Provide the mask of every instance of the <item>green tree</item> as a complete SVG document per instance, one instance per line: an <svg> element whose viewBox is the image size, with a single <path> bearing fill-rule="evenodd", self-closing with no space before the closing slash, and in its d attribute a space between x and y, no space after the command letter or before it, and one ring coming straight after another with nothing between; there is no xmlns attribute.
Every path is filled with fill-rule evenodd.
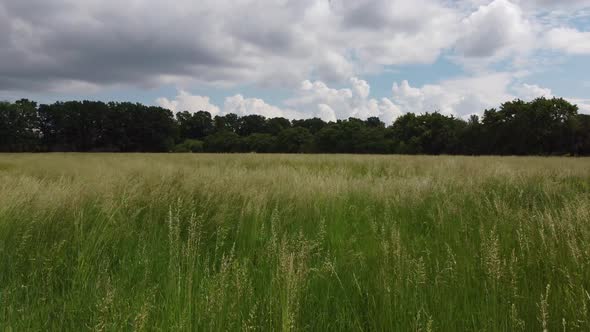
<svg viewBox="0 0 590 332"><path fill-rule="evenodd" d="M292 126L295 127L300 127L308 129L309 132L315 135L317 133L328 124L321 119L316 117L313 118L298 120L293 120L292 122Z"/></svg>
<svg viewBox="0 0 590 332"><path fill-rule="evenodd" d="M247 115L239 118L238 131L237 131L240 136L248 136L255 133L266 133L267 129L266 118L260 115Z"/></svg>
<svg viewBox="0 0 590 332"><path fill-rule="evenodd" d="M277 149L279 152L292 153L310 152L312 150L313 136L308 129L300 127L295 127L293 128L286 129L280 132L277 138L278 147Z"/></svg>
<svg viewBox="0 0 590 332"><path fill-rule="evenodd" d="M240 152L244 151L242 139L239 135L233 132L229 131L220 131L208 136L204 140L204 150L207 152Z"/></svg>
<svg viewBox="0 0 590 332"><path fill-rule="evenodd" d="M193 114L189 112L186 111L182 112L178 112L176 115L180 138L181 140L190 139L201 139L208 135L212 133L214 129L214 124L210 113L203 111L199 111Z"/></svg>
<svg viewBox="0 0 590 332"><path fill-rule="evenodd" d="M280 117L275 117L277 118L271 118L267 120L266 128L266 132L272 135L277 135L283 130L287 129L291 127L291 123L288 119Z"/></svg>
<svg viewBox="0 0 590 332"><path fill-rule="evenodd" d="M233 132L237 134L239 127L239 116L233 113L230 113L223 116L215 116L214 123L215 131L224 131L224 130Z"/></svg>
<svg viewBox="0 0 590 332"><path fill-rule="evenodd" d="M271 134L261 133L254 133L244 139L247 152L248 151L262 153L267 153L274 152L277 144L277 138Z"/></svg>
<svg viewBox="0 0 590 332"><path fill-rule="evenodd" d="M181 143L176 145L173 150L173 152L182 153L190 152L195 153L203 152L204 150L204 146L203 141L191 139L187 139Z"/></svg>
<svg viewBox="0 0 590 332"><path fill-rule="evenodd" d="M575 124L578 107L560 98L539 98L529 102L518 100L503 103L498 111L493 109L484 111L482 134L486 139L487 145L484 149L484 153L521 155L530 154L552 154L573 153L575 149Z"/></svg>
<svg viewBox="0 0 590 332"><path fill-rule="evenodd" d="M36 103L25 99L22 99L14 103L4 102L0 102L0 151L9 152L37 151L41 149L40 143L39 120L37 113L37 107Z"/></svg>

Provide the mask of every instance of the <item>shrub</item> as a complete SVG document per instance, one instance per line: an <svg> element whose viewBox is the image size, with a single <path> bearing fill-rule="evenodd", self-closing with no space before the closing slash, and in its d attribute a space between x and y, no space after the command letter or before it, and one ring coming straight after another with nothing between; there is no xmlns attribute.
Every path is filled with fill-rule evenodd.
<svg viewBox="0 0 590 332"><path fill-rule="evenodd" d="M187 139L181 143L176 145L173 150L173 152L182 153L192 152L193 153L198 153L203 152L203 142L199 140L189 139Z"/></svg>

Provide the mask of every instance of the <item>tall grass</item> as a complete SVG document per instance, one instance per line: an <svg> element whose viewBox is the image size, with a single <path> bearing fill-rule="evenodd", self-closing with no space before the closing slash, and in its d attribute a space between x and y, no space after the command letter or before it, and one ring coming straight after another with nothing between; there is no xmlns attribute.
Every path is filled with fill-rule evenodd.
<svg viewBox="0 0 590 332"><path fill-rule="evenodd" d="M0 155L0 330L93 330L104 331L139 330L297 330L532 331L589 331L590 323L590 159L557 158L431 157L323 155L134 155L50 154L46 155Z"/></svg>

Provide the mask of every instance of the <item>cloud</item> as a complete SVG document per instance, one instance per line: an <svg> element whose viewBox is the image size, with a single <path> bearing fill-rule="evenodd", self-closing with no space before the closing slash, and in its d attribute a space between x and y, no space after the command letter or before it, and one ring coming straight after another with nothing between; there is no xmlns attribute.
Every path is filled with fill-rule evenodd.
<svg viewBox="0 0 590 332"><path fill-rule="evenodd" d="M188 91L180 90L177 95L175 100L170 100L166 98L162 97L157 99L156 102L159 106L166 108L174 112L188 111L190 112L205 111L210 113L214 116L220 114L220 108L210 103L209 97L202 96L196 95L191 95Z"/></svg>
<svg viewBox="0 0 590 332"><path fill-rule="evenodd" d="M365 66L376 65L395 65L413 63L431 63L435 61L443 50L451 46L456 38L458 24L460 17L457 11L440 1L426 0L417 0L409 2L405 0L335 0L330 2L341 34L339 44L352 45L352 52L361 64Z"/></svg>
<svg viewBox="0 0 590 332"><path fill-rule="evenodd" d="M213 116L234 113L241 116L257 114L267 117L276 117L299 118L305 117L305 115L294 110L284 109L268 104L264 100L257 98L247 98L240 94L232 96L226 97L222 107L212 104L208 96L193 95L186 91L180 90L174 100L163 97L156 99L156 103L160 106L168 109L174 112L187 111L193 113L199 111L204 111L208 112Z"/></svg>
<svg viewBox="0 0 590 332"><path fill-rule="evenodd" d="M398 105L403 112L425 113L438 111L444 114L461 117L481 113L484 109L498 106L502 103L515 97L508 91L513 78L511 74L505 73L494 73L471 77L465 77L447 80L441 82L437 84L427 84L419 88L411 86L409 82L404 80L400 83L394 83L392 90L394 103Z"/></svg>
<svg viewBox="0 0 590 332"><path fill-rule="evenodd" d="M239 94L225 99L224 108L224 114L230 113L234 113L242 116L247 115L254 115L252 114L262 115L266 117L284 117L292 119L305 117L303 114L293 110L280 108L266 103L264 100L256 98L246 98Z"/></svg>
<svg viewBox="0 0 590 332"><path fill-rule="evenodd" d="M522 6L538 8L547 9L547 8L551 9L560 8L585 7L590 6L590 0L516 0L516 2L522 5Z"/></svg>
<svg viewBox="0 0 590 332"><path fill-rule="evenodd" d="M556 28L549 31L546 37L546 41L549 47L556 50L561 50L570 54L581 54L590 55L590 32L582 32L576 29L568 28Z"/></svg>
<svg viewBox="0 0 590 332"><path fill-rule="evenodd" d="M365 99L369 96L370 92L370 87L368 83L355 77L354 77L350 79L353 89L355 95L359 96L360 98Z"/></svg>
<svg viewBox="0 0 590 332"><path fill-rule="evenodd" d="M337 122L337 119L336 113L329 105L325 104L318 104L318 109L317 116L325 121Z"/></svg>
<svg viewBox="0 0 590 332"><path fill-rule="evenodd" d="M370 117L378 117L388 125L401 115L410 112L419 114L437 112L462 118L475 114L481 115L485 109L496 108L506 101L518 99L529 101L539 97L553 98L551 89L534 84L520 82L519 74L503 72L501 73L489 73L472 76L459 77L442 81L436 84L426 84L420 87L414 87L406 80L393 83L391 98L371 98L369 84L364 80L354 77L349 79L350 87L337 89L329 87L325 82L304 80L295 96L284 100L280 106L269 104L258 98L248 98L238 94L226 98L222 108L211 104L208 97L194 96L185 91L180 91L175 100L160 97L156 103L174 111L187 110L207 110L213 115L235 113L241 116L255 114L271 117L283 117L291 119L318 117L326 121L334 121L351 117L363 119ZM565 98L580 107L581 112L590 113L590 100L571 98Z"/></svg>
<svg viewBox="0 0 590 332"><path fill-rule="evenodd" d="M456 44L456 51L461 55L468 58L489 58L496 59L505 57L512 54L529 50L532 46L534 38L534 34L532 25L525 17L520 7L506 0L496 0L486 5L480 6L477 10L463 20L461 24L461 28L464 32Z"/></svg>
<svg viewBox="0 0 590 332"><path fill-rule="evenodd" d="M561 11L565 11L573 9L582 9L590 6L590 0L509 0L514 4L528 11L532 11L535 14L547 12L552 12L557 13ZM470 3L476 6L479 6L488 4L492 1L488 0L469 0Z"/></svg>
<svg viewBox="0 0 590 332"><path fill-rule="evenodd" d="M421 113L438 111L444 114L466 118L470 115L475 114L481 115L485 109L500 107L502 103L516 99L521 99L527 101L540 97L552 98L554 96L551 89L534 84L521 83L519 76L511 73L492 73L469 77L463 77L442 81L437 84L427 84L420 87L412 87L409 82L404 80L400 83L394 83L392 89L393 95L392 100L399 108L401 112ZM564 97L567 101L578 105L581 113L590 113L590 100L571 97Z"/></svg>
<svg viewBox="0 0 590 332"><path fill-rule="evenodd" d="M192 94L181 90L173 101L163 97L156 100L157 104L176 112L186 110L193 111L204 110L209 112L213 115L233 113L243 116L254 114L262 115L266 117L285 117L291 119L297 119L315 117L319 117L327 121L334 121L351 117L365 119L372 116L376 116L389 123L402 114L399 109L389 98L374 99L370 97L370 86L366 81L352 77L349 82L353 88L334 89L329 87L322 81L311 82L307 80L302 82L296 97L285 100L282 106L271 105L258 98L248 98L238 94L226 98L223 107L219 107L210 103L210 98Z"/></svg>
<svg viewBox="0 0 590 332"><path fill-rule="evenodd" d="M287 99L284 103L293 108L304 110L327 121L331 121L353 117L364 119L375 116L380 118L388 124L402 114L398 107L389 98L370 98L370 85L364 80L354 77L349 80L350 88L345 88L339 89L331 88L325 83L321 81L311 82L307 80L302 83L300 88L295 97Z"/></svg>
<svg viewBox="0 0 590 332"><path fill-rule="evenodd" d="M560 55L590 54L589 34L579 22L590 15L590 0L239 0L229 1L207 0L176 0L173 5L161 0L136 0L123 4L115 0L2 0L0 8L0 95L11 97L15 95L78 95L134 88L148 90L170 85L180 90L174 100L162 99L157 102L171 108L205 109L222 114L227 106L212 105L207 96L192 96L188 91L196 86L209 85L222 90L228 87L260 86L272 93L279 87L293 92L283 105L269 105L261 99L237 95L231 97L227 108L242 112L258 112L296 116L320 116L331 119L351 116L364 117L378 114L392 120L410 106L425 110L435 107L461 114L482 105L493 104L499 97L516 95L505 81L514 83L514 75L504 74L515 64L526 64L529 68L540 62L538 53L550 48ZM467 69L466 77L418 87L403 86L403 76L398 79L398 95L374 98L366 81L350 78L395 71L402 72L407 64L435 64L440 58L450 56ZM412 100L412 89L417 89L422 96ZM452 96L438 97L448 90ZM309 80L304 90L300 83ZM484 88L492 89L488 96ZM479 79L492 79L486 83Z"/></svg>
<svg viewBox="0 0 590 332"><path fill-rule="evenodd" d="M590 114L590 99L570 98L567 100L570 101L572 103L577 105L579 109L579 113L588 114Z"/></svg>
<svg viewBox="0 0 590 332"><path fill-rule="evenodd" d="M128 85L148 88L173 83L183 86L198 82L222 86L242 84L293 86L308 77L329 81L343 81L366 68L411 63L429 63L435 61L443 49L450 46L453 41L457 15L452 9L435 0L417 0L410 4L406 1L329 0L242 0L230 1L202 0L197 3L191 0L177 0L173 6L162 0L138 0L124 5L114 0L53 0L5 0L0 5L0 91L46 91L65 82L81 82L98 86ZM368 16L359 15L360 8Z"/></svg>
<svg viewBox="0 0 590 332"><path fill-rule="evenodd" d="M529 101L539 97L544 97L549 98L553 97L551 89L541 87L535 84L529 84L523 83L523 84L514 88L518 95L521 99Z"/></svg>

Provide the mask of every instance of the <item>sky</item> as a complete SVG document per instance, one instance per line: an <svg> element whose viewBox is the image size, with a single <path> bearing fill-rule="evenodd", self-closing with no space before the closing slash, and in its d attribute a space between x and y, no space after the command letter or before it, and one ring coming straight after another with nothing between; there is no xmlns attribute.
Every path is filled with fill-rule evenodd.
<svg viewBox="0 0 590 332"><path fill-rule="evenodd" d="M464 118L516 98L527 100L542 96L562 97L578 105L581 113L590 113L590 0L210 0L0 0L0 100L32 99L44 103L67 100L129 101L165 107L173 111L208 111L213 115L235 113L240 115L259 114L269 117L282 116L290 119L316 117L329 121L351 117L364 118L376 116L389 123L406 112L422 113L435 111Z"/></svg>

